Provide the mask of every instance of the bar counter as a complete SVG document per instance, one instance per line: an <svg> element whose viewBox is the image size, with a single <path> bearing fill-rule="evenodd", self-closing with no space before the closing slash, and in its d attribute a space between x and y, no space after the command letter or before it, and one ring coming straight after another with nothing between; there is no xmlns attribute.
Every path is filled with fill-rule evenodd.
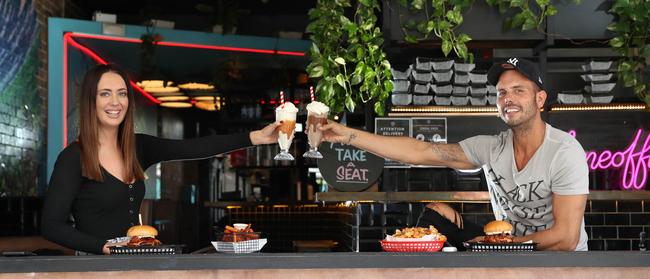
<svg viewBox="0 0 650 279"><path fill-rule="evenodd" d="M133 256L62 256L4 257L0 258L0 278L104 278L108 277L129 278L209 278L343 278L489 278L497 275L499 279L514 278L646 278L650 275L650 252L630 251L554 252L536 251L532 252L470 252L404 253L368 252L356 253L347 252L335 253L264 253L242 254L200 254Z"/></svg>

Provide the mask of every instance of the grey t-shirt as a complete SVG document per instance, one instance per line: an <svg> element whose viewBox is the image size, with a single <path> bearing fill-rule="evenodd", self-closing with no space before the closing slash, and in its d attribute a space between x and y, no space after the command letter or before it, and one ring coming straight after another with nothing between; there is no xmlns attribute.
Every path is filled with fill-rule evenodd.
<svg viewBox="0 0 650 279"><path fill-rule="evenodd" d="M476 136L464 140L459 143L469 160L477 166L481 166L485 173L495 218L500 219L506 219L514 225L515 235L520 236L551 228L554 222L552 211L552 194L563 195L577 195L589 193L588 167L584 151L579 142L567 133L546 124L545 138L542 144L522 170L518 172L515 164L513 146L513 134L511 129L494 136ZM575 251L588 251L586 234L583 217L580 232L580 239Z"/></svg>

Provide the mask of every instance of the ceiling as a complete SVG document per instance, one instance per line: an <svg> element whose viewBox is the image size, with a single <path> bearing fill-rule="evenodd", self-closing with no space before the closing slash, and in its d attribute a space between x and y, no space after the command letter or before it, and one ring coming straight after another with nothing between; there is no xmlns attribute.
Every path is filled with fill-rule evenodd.
<svg viewBox="0 0 650 279"><path fill-rule="evenodd" d="M90 19L94 11L100 11L104 13L116 14L118 23L140 25L152 18L175 21L175 29L201 31L211 31L213 24L222 18L233 17L237 27L237 34L260 36L276 36L279 31L294 31L303 32L308 23L308 11L315 6L316 1L312 0L301 1L285 0L192 0L174 1L170 0L156 1L102 0L98 1L72 0L75 12L70 12L83 19Z"/></svg>
<svg viewBox="0 0 650 279"><path fill-rule="evenodd" d="M308 62L308 57L303 57L198 49L164 46L156 46L153 58L156 67L156 76L142 76L142 52L140 44L85 38L75 38L76 41L92 50L108 61L121 65L130 71L136 80L151 78L160 78L179 82L215 82L223 77L223 72L234 67L241 78L232 80L229 93L257 98L269 91L273 92L294 81L297 74L303 72ZM98 11L117 15L117 22L121 24L141 25L151 18L174 21L176 30L210 31L216 14L223 15L219 10L238 11L236 35L245 35L269 37L278 37L278 31L294 31L303 32L308 22L308 10L315 6L315 1L241 0L243 1L229 0L141 1L114 0L108 1L89 1L73 0L76 17L87 20L91 19L93 12Z"/></svg>
<svg viewBox="0 0 650 279"><path fill-rule="evenodd" d="M287 74L294 75L304 70L308 62L306 57L241 52L166 46L156 46L154 51L153 60L157 70L156 76L142 76L141 44L88 38L75 38L76 41L92 50L107 61L121 65L130 71L136 80L156 78L171 80L178 82L212 82L221 72L235 68L241 76L237 83L249 89L259 89L277 85L278 79Z"/></svg>

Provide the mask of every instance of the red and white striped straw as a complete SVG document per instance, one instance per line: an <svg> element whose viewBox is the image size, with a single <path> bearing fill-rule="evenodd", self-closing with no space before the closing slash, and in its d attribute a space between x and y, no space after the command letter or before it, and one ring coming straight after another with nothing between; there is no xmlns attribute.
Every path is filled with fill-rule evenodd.
<svg viewBox="0 0 650 279"><path fill-rule="evenodd" d="M280 91L280 103L283 108L284 106L285 101L284 98L284 92L282 91Z"/></svg>
<svg viewBox="0 0 650 279"><path fill-rule="evenodd" d="M311 86L309 87L310 95L311 102L314 102L315 100L314 90L313 86Z"/></svg>

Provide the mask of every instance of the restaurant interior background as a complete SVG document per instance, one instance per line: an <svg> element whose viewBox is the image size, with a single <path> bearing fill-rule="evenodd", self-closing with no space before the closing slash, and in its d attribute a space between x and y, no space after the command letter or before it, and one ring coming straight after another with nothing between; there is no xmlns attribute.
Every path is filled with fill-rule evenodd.
<svg viewBox="0 0 650 279"><path fill-rule="evenodd" d="M53 246L39 238L40 210L52 159L64 145L74 140L76 120L74 94L84 70L98 62L97 57L126 67L136 81L147 79L213 83L218 89L206 95L216 100L208 110L196 107L174 108L161 106L145 92L137 95L136 131L169 138L181 138L250 131L273 121L278 91L287 92L287 98L303 109L309 101L309 87L315 85L304 70L311 59L305 54L310 44L305 28L309 22L308 10L315 7L315 1L252 0L248 1L36 1L0 0L7 16L0 23L0 93L0 251L23 245L31 250ZM378 240L397 228L414 225L425 203L448 193L469 193L449 200L468 219L482 224L493 218L487 198L483 172L466 173L444 168L385 168L378 182L362 193L338 192L321 178L317 162L299 157L306 149L306 135L297 133L292 152L298 160L284 165L271 160L277 146L256 147L205 160L162 163L147 170L147 195L142 209L146 222L158 227L162 242L184 244L188 253L208 247L219 227L236 222L248 222L270 238L264 252L320 250L345 251L379 251ZM557 4L559 13L547 19L544 32L511 30L502 32L503 16L480 0L464 15L464 22L457 30L472 35L468 48L474 56L477 74L494 63L516 55L540 62L551 94L542 116L548 123L565 131L573 130L586 151L592 151L590 185L592 192L585 214L590 250L638 250L640 232L650 233L650 206L646 180L630 182L630 177L646 177L650 163L650 124L647 107L614 74L611 105L567 105L558 103L558 93L581 91L588 83L581 77L590 61L616 61L621 57L607 45L613 34L606 27L615 18L606 12L608 0ZM434 106L439 100L422 96L428 106L413 106L417 94L405 105L392 104L396 98L387 99L388 118L446 117L447 142L455 142L477 134L494 134L505 129L491 106ZM404 42L401 11L396 1L383 1L378 23L385 39L383 49L395 70L402 71L426 58L444 59L439 40L429 40L415 44ZM362 106L345 114L348 125L375 131L372 110ZM127 36L102 34L107 27L91 20L95 11L117 15L117 26L126 24ZM101 27L96 35L73 31L66 40L61 32L55 46L48 39L48 31L71 25ZM129 30L156 40L186 43L146 48L146 44L109 39L133 36ZM68 110L52 119L53 104L62 104L65 99L52 100L52 92L61 92L66 87ZM151 18L174 22L173 29L144 27ZM620 154L633 169L612 166L611 154ZM194 42L203 40L208 47L197 47ZM270 53L255 51L269 46ZM282 54L282 45L293 51ZM55 83L50 79L54 75L62 78ZM63 81L64 63L68 79ZM608 71L615 73L617 62ZM49 135L62 135L52 141Z"/></svg>

